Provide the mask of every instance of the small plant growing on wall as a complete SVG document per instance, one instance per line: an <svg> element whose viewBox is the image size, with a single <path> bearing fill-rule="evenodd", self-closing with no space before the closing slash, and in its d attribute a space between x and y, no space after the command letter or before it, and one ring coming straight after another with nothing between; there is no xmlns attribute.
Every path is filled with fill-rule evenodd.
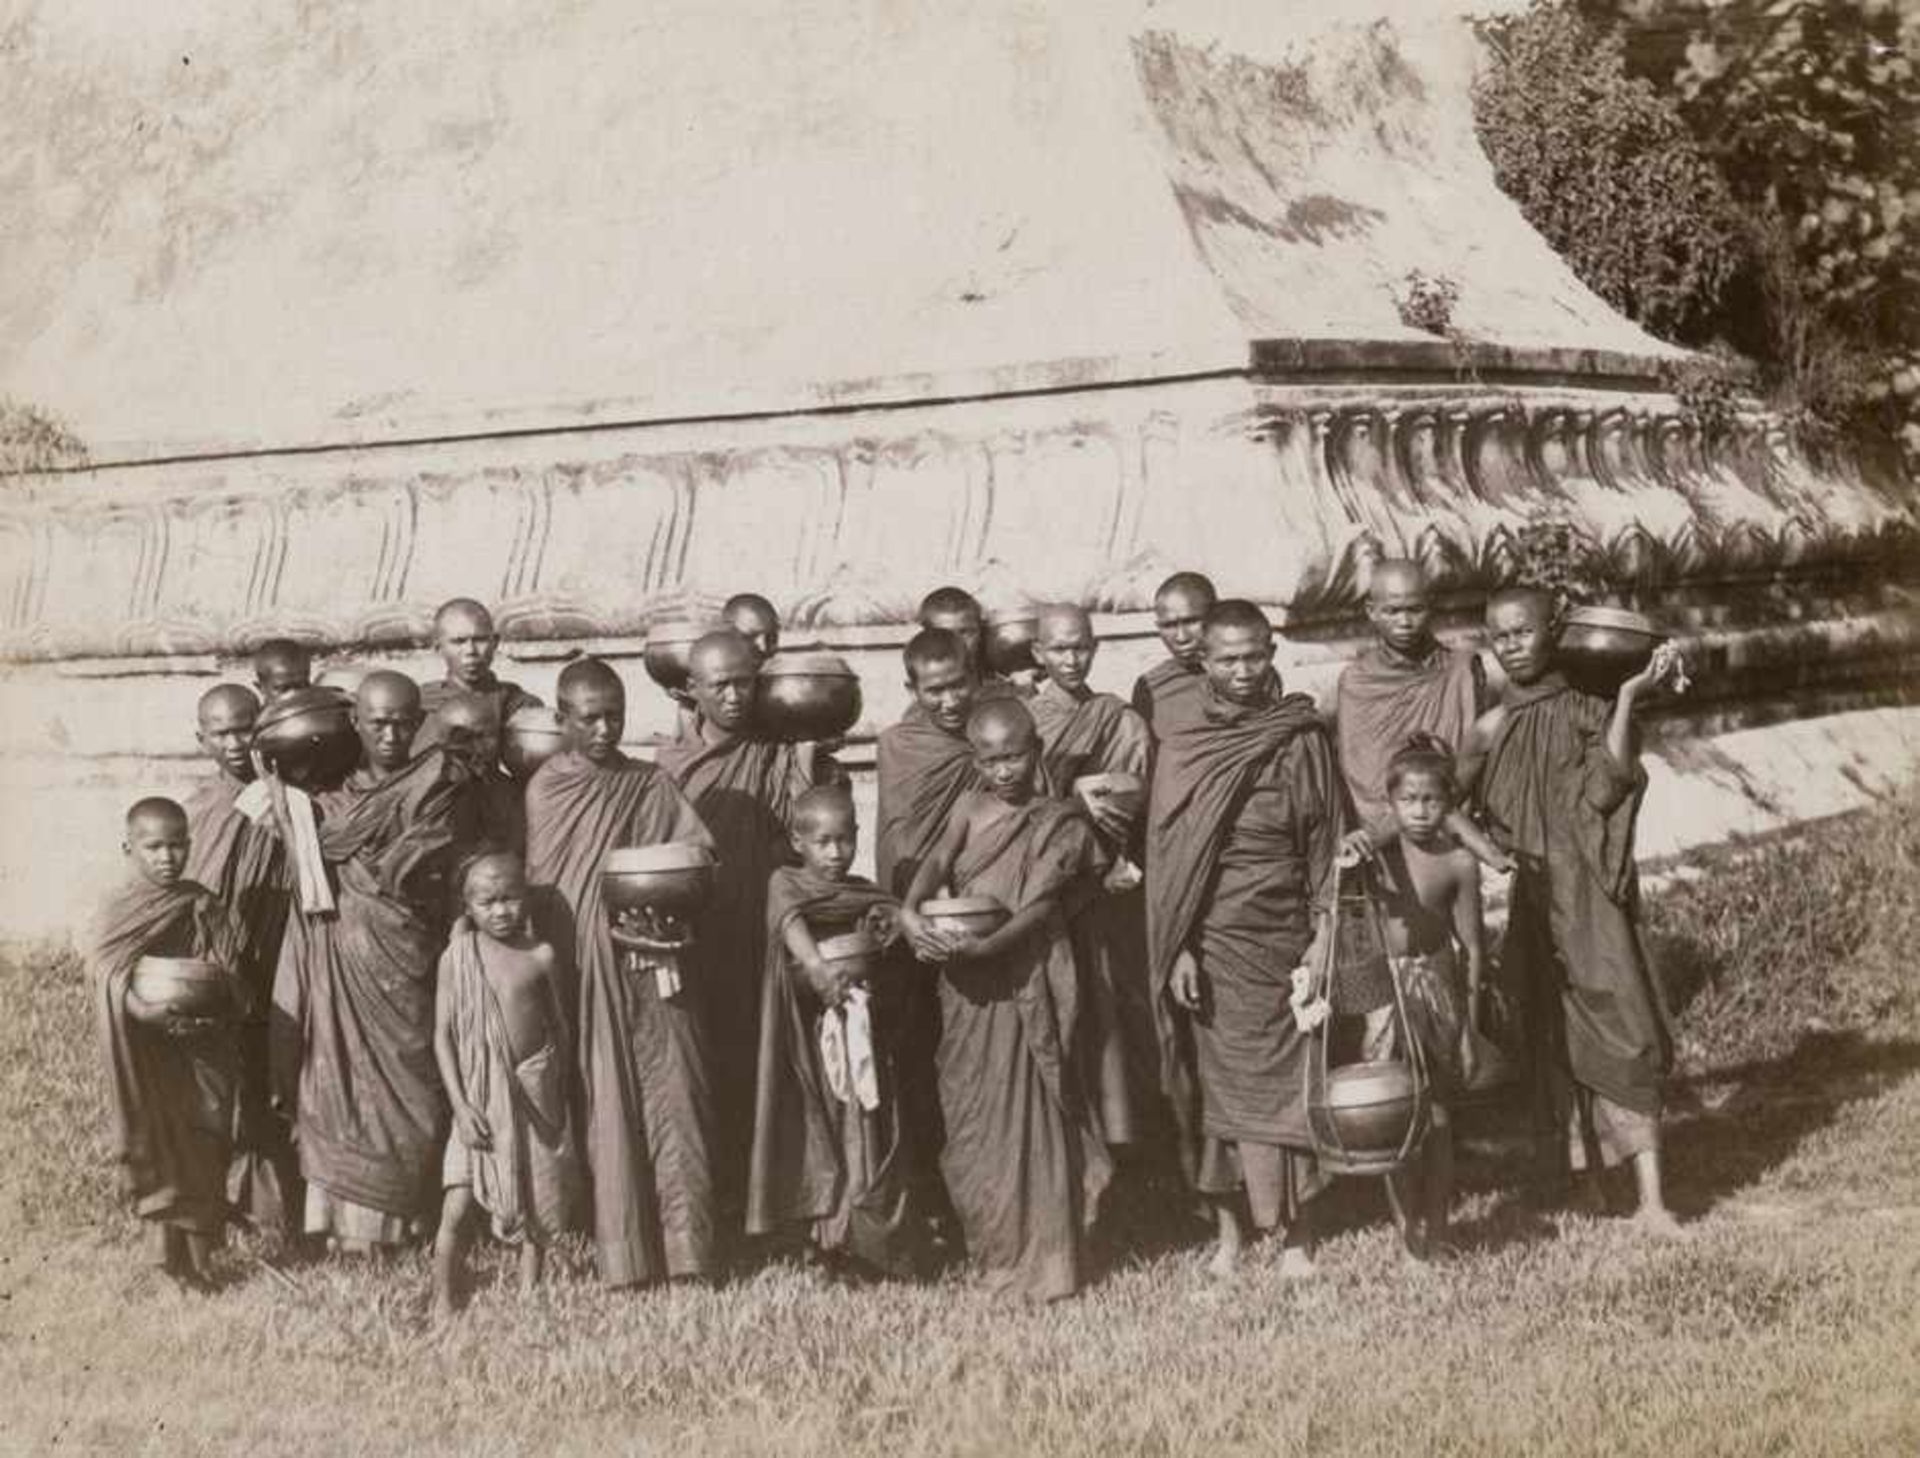
<svg viewBox="0 0 1920 1458"><path fill-rule="evenodd" d="M1600 603L1612 595L1599 554L1593 551L1587 538L1570 520L1558 514L1542 513L1532 518L1515 536L1518 550L1517 583L1549 592L1553 600L1555 621L1560 620L1573 607Z"/></svg>
<svg viewBox="0 0 1920 1458"><path fill-rule="evenodd" d="M1399 319L1405 326L1440 337L1452 339L1458 334L1453 324L1453 311L1460 297L1458 284L1444 275L1429 275L1417 269L1408 272L1393 293Z"/></svg>
<svg viewBox="0 0 1920 1458"><path fill-rule="evenodd" d="M51 414L31 405L0 397L0 477L83 466L87 463L88 453L84 443Z"/></svg>

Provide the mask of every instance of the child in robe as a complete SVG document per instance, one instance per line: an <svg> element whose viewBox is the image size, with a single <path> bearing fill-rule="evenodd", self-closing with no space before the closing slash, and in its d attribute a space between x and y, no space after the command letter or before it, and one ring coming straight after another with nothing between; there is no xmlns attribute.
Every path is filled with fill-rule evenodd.
<svg viewBox="0 0 1920 1458"><path fill-rule="evenodd" d="M871 976L852 981L821 957L822 941L865 930L885 948L897 940L897 902L866 879L849 874L859 837L853 802L845 788L825 785L799 796L792 811L791 843L801 864L772 871L766 907L767 945L747 1223L751 1235L769 1235L804 1221L817 1248L891 1274L910 1274L915 1263L917 1230L911 1217L909 1156L899 1097L903 997L902 970L889 959Z"/></svg>
<svg viewBox="0 0 1920 1458"><path fill-rule="evenodd" d="M524 864L513 852L494 852L470 859L460 879L464 910L439 961L434 1042L437 1063L452 1107L453 1127L442 1164L444 1197L434 1256L434 1316L442 1320L456 1311L474 1215L484 1213L496 1238L518 1245L521 1288L529 1291L541 1278L545 1251L572 1220L584 1175L571 1114L572 1044L561 990L564 974L554 948L531 931Z"/></svg>
<svg viewBox="0 0 1920 1458"><path fill-rule="evenodd" d="M1585 1194L1604 1208L1598 1174L1605 1165L1631 1163L1639 1194L1638 1223L1649 1235L1672 1236L1681 1230L1664 1200L1660 1129L1662 1086L1672 1058L1671 1014L1664 984L1641 946L1634 830L1647 779L1639 761L1633 718L1645 693L1681 677L1681 663L1669 645L1661 645L1644 669L1623 681L1611 701L1571 686L1558 666L1553 601L1545 591L1521 587L1496 592L1486 608L1489 638L1509 682L1502 701L1477 722L1469 737L1463 773L1494 839L1517 863L1501 962L1506 976L1522 985L1539 1147L1548 1176L1557 1185L1569 1170L1594 1176Z"/></svg>
<svg viewBox="0 0 1920 1458"><path fill-rule="evenodd" d="M312 683L312 655L306 647L290 639L279 638L266 640L258 646L253 656L253 666L258 690L263 704L270 705L278 699L296 690L310 687Z"/></svg>
<svg viewBox="0 0 1920 1458"><path fill-rule="evenodd" d="M1431 1129L1420 1155L1393 1182L1394 1201L1408 1251L1420 1258L1446 1251L1454 1174L1450 1107L1461 1099L1473 1070L1467 1031L1474 1019L1484 983L1485 960L1478 859L1450 829L1460 796L1451 752L1435 737L1414 735L1388 761L1383 785L1395 822L1395 834L1375 850L1372 891L1385 917L1389 951L1404 995L1411 1035L1423 1051L1431 1099Z"/></svg>
<svg viewBox="0 0 1920 1458"><path fill-rule="evenodd" d="M151 1224L155 1253L162 1271L190 1289L211 1289L211 1258L230 1216L226 1195L234 1105L240 1077L237 1020L247 1011L248 987L237 970L242 947L238 929L210 891L184 877L189 850L188 816L174 800L143 798L127 812L123 847L129 877L104 903L94 925L87 960L108 1074L112 1133L123 1185L137 1215ZM142 999L133 989L135 968L147 956L208 959L226 971L227 1007L223 1012L192 1015Z"/></svg>
<svg viewBox="0 0 1920 1458"><path fill-rule="evenodd" d="M1002 699L980 705L969 720L968 735L984 789L961 796L939 843L914 875L899 919L918 958L938 966L941 1026L936 1070L946 1138L940 1165L971 1256L985 1271L992 1290L1039 1301L1072 1295L1085 1277L1084 1243L1112 1168L1072 1058L1079 995L1068 921L1098 889L1103 866L1091 822L1077 804L1038 795L1040 745L1031 714L1018 702ZM945 886L958 896L991 897L1011 914L999 929L980 937L936 928L918 910Z"/></svg>

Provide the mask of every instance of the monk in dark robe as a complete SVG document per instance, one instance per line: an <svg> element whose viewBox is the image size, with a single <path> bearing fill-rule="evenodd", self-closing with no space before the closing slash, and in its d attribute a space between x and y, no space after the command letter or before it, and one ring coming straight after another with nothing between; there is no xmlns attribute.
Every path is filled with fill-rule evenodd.
<svg viewBox="0 0 1920 1458"><path fill-rule="evenodd" d="M473 599L457 598L442 604L434 616L433 643L446 668L443 679L421 686L422 702L428 718L416 742L416 752L443 740L446 729L444 710L450 703L480 699L492 710L493 723L503 726L517 709L542 704L539 699L516 684L499 678L492 667L501 640L489 610Z"/></svg>
<svg viewBox="0 0 1920 1458"><path fill-rule="evenodd" d="M1102 891L1073 922L1075 951L1082 972L1082 1037L1075 1053L1109 1145L1129 1145L1144 1141L1158 1102L1158 1056L1145 955L1145 909L1137 858L1138 819L1098 796L1081 800L1098 830L1106 858L1115 867ZM1099 647L1088 613L1074 605L1052 603L1039 611L1035 651L1045 681L1028 705L1041 736L1043 777L1056 794L1073 794L1076 781L1088 776L1122 772L1145 781L1150 737L1143 720L1116 695L1095 692L1087 681Z"/></svg>
<svg viewBox="0 0 1920 1458"><path fill-rule="evenodd" d="M1315 961L1314 950L1331 930L1332 873L1343 824L1343 797L1326 732L1310 696L1283 694L1273 667L1272 629L1255 604L1229 598L1210 610L1203 629L1203 689L1160 716L1148 819L1148 935L1167 1091L1182 1124L1197 1189L1215 1203L1220 1240L1211 1269L1224 1276L1237 1266L1244 1240L1238 1207L1242 1190L1255 1230L1283 1235L1282 1272L1306 1276L1313 1268L1305 1204L1323 1183L1314 1162L1303 1089L1308 1040L1289 1007L1292 970Z"/></svg>
<svg viewBox="0 0 1920 1458"><path fill-rule="evenodd" d="M1132 707L1151 729L1164 705L1197 694L1203 681L1201 625L1219 598L1211 580L1198 572L1178 572L1166 579L1155 592L1153 609L1156 629L1169 655L1138 678L1133 691Z"/></svg>
<svg viewBox="0 0 1920 1458"><path fill-rule="evenodd" d="M172 800L151 797L134 805L126 818L127 880L104 901L92 930L86 954L98 1026L109 1074L108 1089L114 1148L135 1213L152 1224L156 1254L163 1271L184 1284L207 1289L211 1281L210 1257L229 1218L226 1191L234 1103L239 1077L239 1054L231 1017L189 1015L143 1000L131 989L136 965L146 956L206 958L227 970L232 1011L244 1016L249 990L235 970L243 953L235 924L209 890L183 877L190 844L186 813Z"/></svg>
<svg viewBox="0 0 1920 1458"><path fill-rule="evenodd" d="M274 979L292 892L292 874L273 826L245 812L238 803L257 782L250 750L259 701L245 685L222 684L202 695L197 711L197 738L217 769L216 777L196 790L186 801L191 843L186 878L206 887L234 915L241 937L241 950L234 970L248 986L247 1015L237 1029L242 1078L236 1103L228 1197L233 1206L258 1229L298 1235L304 1199L288 1125L271 1102L269 1015Z"/></svg>
<svg viewBox="0 0 1920 1458"><path fill-rule="evenodd" d="M277 638L264 641L255 650L252 661L258 692L263 703L270 704L292 691L312 686L312 655L308 648L290 639Z"/></svg>
<svg viewBox="0 0 1920 1458"><path fill-rule="evenodd" d="M898 1093L901 1016L909 964L883 953L878 971L854 980L823 958L822 942L861 930L886 947L895 939L898 902L850 871L858 836L853 803L844 787L808 790L794 805L792 841L801 864L773 871L766 900L768 941L747 1220L748 1234L767 1235L804 1223L818 1248L900 1276L914 1270L919 1235L911 1216L909 1153Z"/></svg>
<svg viewBox="0 0 1920 1458"><path fill-rule="evenodd" d="M777 611L768 599L758 593L744 592L731 596L721 608L721 623L738 633L750 645L757 663L763 663L778 651L781 634L781 624Z"/></svg>
<svg viewBox="0 0 1920 1458"><path fill-rule="evenodd" d="M414 758L410 749L423 717L417 685L403 674L380 670L361 681L353 712L364 762L339 788L316 793L320 852L334 886L337 914L292 914L283 942L274 991L274 1079L284 1106L292 1108L301 1170L307 1182L305 1228L350 1252L370 1252L399 1245L424 1230L439 1194L440 1159L449 1119L433 1050L434 974L446 933L460 775L438 747Z"/></svg>
<svg viewBox="0 0 1920 1458"><path fill-rule="evenodd" d="M600 1277L614 1287L712 1274L716 1267L715 1216L710 1158L708 1054L696 994L705 966L701 945L679 946L667 936L646 947L636 937L616 946L602 897L600 875L605 854L616 848L678 842L712 846L712 837L679 788L666 774L621 752L626 713L624 685L611 668L597 659L581 659L561 672L558 697L569 746L539 768L527 788L528 868L539 923L542 892L550 902L546 924L539 925L580 979L575 997L583 1139L592 1192L594 1238ZM659 967L679 972L679 990L663 996Z"/></svg>
<svg viewBox="0 0 1920 1458"><path fill-rule="evenodd" d="M523 789L503 767L500 756L501 726L491 700L481 696L461 696L443 702L437 716L447 754L463 771L457 838L462 855L484 849L523 852L525 843Z"/></svg>
<svg viewBox="0 0 1920 1458"><path fill-rule="evenodd" d="M760 1037L761 989L766 958L766 898L769 875L792 858L787 827L793 804L815 781L815 746L762 739L751 732L759 663L746 640L729 628L698 639L690 654L689 688L696 712L695 737L662 746L655 762L680 788L714 838L720 863L715 896L695 924L703 971L699 990L707 1033L715 1103L714 1174L723 1213L735 1220L744 1207L747 1167L753 1136L753 1092Z"/></svg>
<svg viewBox="0 0 1920 1458"><path fill-rule="evenodd" d="M1641 696L1674 676L1678 658L1665 650L1621 685L1612 703L1571 687L1555 666L1552 600L1543 592L1521 588L1496 593L1487 608L1489 638L1509 681L1503 701L1473 726L1464 769L1494 837L1518 862L1501 960L1523 988L1536 1122L1550 1171L1591 1170L1590 1193L1598 1198L1598 1170L1623 1160L1633 1165L1639 1192L1639 1222L1649 1233L1672 1235L1679 1227L1664 1201L1660 1155L1661 1086L1672 1061L1671 1015L1666 990L1640 943L1633 827L1646 786L1632 718Z"/></svg>
<svg viewBox="0 0 1920 1458"><path fill-rule="evenodd" d="M1386 559L1373 566L1368 585L1366 612L1376 640L1342 670L1335 692L1336 747L1341 770L1355 814L1355 831L1365 831L1370 850L1393 840L1398 832L1386 788L1388 768L1395 755L1417 735L1431 736L1458 753L1477 715L1490 705L1479 655L1471 649L1449 649L1432 635L1432 596L1422 570L1410 560ZM1447 829L1488 865L1511 870L1509 859L1488 841L1462 809L1450 815Z"/></svg>
<svg viewBox="0 0 1920 1458"><path fill-rule="evenodd" d="M1083 1243L1111 1174L1111 1164L1072 1057L1079 998L1068 921L1097 889L1103 862L1090 820L1077 804L1038 795L1040 746L1030 714L1017 701L997 700L977 707L967 729L985 788L962 796L938 845L916 872L901 913L901 924L919 958L938 965L941 1017L938 1074L946 1137L940 1163L973 1260L985 1269L991 1289L1039 1302L1076 1292L1086 1275ZM942 931L917 910L945 886L958 896L992 898L1011 914L1001 928L982 936Z"/></svg>

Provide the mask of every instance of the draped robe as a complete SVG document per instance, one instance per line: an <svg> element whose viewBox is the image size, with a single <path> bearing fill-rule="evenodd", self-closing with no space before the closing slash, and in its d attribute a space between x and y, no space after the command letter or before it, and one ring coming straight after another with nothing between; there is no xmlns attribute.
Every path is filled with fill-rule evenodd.
<svg viewBox="0 0 1920 1458"><path fill-rule="evenodd" d="M617 754L602 765L568 750L538 769L527 788L528 874L542 931L576 971L575 1016L582 1103L581 1132L591 1186L594 1236L601 1279L615 1286L710 1273L715 1265L715 1224L710 1149L710 1083L698 984L706 965L700 945L679 954L684 986L676 997L661 999L653 972L628 970L612 941L600 889L600 866L608 850L680 840L710 846L714 840L676 784L654 767Z"/></svg>
<svg viewBox="0 0 1920 1458"><path fill-rule="evenodd" d="M879 1269L902 1273L911 1269L914 1250L908 1184L909 1149L898 1097L902 1013L908 981L919 970L896 948L869 984L871 1030L879 1103L872 1111L836 1097L821 1066L820 1023L828 1011L786 949L784 933L799 918L817 940L850 932L870 909L898 904L873 884L853 876L835 883L801 867L774 870L767 890L766 955L753 1148L748 1189L747 1226L749 1234L768 1234L794 1222L810 1222L814 1240L824 1248L844 1250Z"/></svg>
<svg viewBox="0 0 1920 1458"><path fill-rule="evenodd" d="M937 726L917 704L910 706L899 723L881 732L878 738L876 770L878 801L876 860L878 885L896 897L905 894L920 864L939 841L953 807L964 792L985 786L974 767L972 751L964 733L952 733Z"/></svg>
<svg viewBox="0 0 1920 1458"><path fill-rule="evenodd" d="M793 859L788 826L792 803L812 785L811 747L718 733L700 724L693 736L661 746L655 763L677 783L714 839L720 863L715 895L695 925L703 969L701 992L715 1101L715 1183L723 1208L735 1216L742 1207L753 1136L754 1090L760 1035L763 972L766 964L766 901L769 876Z"/></svg>
<svg viewBox="0 0 1920 1458"><path fill-rule="evenodd" d="M1476 716L1479 690L1476 653L1433 643L1421 657L1409 660L1375 643L1343 668L1336 687L1336 737L1340 768L1355 810L1356 821L1381 839L1396 827L1386 788L1388 763L1414 733L1432 734L1458 753Z"/></svg>
<svg viewBox="0 0 1920 1458"><path fill-rule="evenodd" d="M1157 733L1157 720L1171 708L1175 711L1199 694L1204 684L1204 670L1197 665L1189 666L1169 656L1152 666L1136 680L1130 705L1152 732Z"/></svg>
<svg viewBox="0 0 1920 1458"><path fill-rule="evenodd" d="M208 889L185 879L167 887L133 878L107 897L92 926L86 953L97 1026L109 1074L108 1099L114 1150L137 1215L208 1235L220 1233L228 1215L226 1191L239 1063L237 1039L231 1026L185 1039L136 1023L125 1007L135 967L144 956L204 957L225 967L237 1012L248 1011L248 988L236 970L244 953L237 927Z"/></svg>
<svg viewBox="0 0 1920 1458"><path fill-rule="evenodd" d="M430 1211L438 1195L440 1162L450 1117L433 1050L434 979L444 938L460 774L435 747L382 781L363 768L338 789L316 795L321 853L334 886L337 914L290 914L275 978L273 1072L276 1085L293 1110L301 1170L308 1184L308 1224L352 1236L378 1229L370 1238L392 1242Z"/></svg>
<svg viewBox="0 0 1920 1458"><path fill-rule="evenodd" d="M1158 1102L1157 1050L1145 953L1145 897L1141 885L1107 892L1090 903L1073 921L1075 955L1080 967L1084 1005L1078 1049L1084 1082L1109 1144L1130 1144L1144 1138ZM1125 772L1145 779L1150 738L1143 719L1115 695L1095 693L1076 698L1049 681L1028 704L1042 738L1044 771L1048 782L1063 794L1082 776ZM1128 854L1129 846L1105 845L1110 859Z"/></svg>
<svg viewBox="0 0 1920 1458"><path fill-rule="evenodd" d="M1082 1240L1111 1174L1111 1163L1072 1060L1078 1003L1075 966L1065 919L1056 908L1037 932L992 961L947 964L940 970L939 1092L947 1134L940 1164L971 1255L985 1270L990 1286L1041 1301L1070 1295L1084 1277ZM1011 807L975 791L954 810L969 819L969 831L951 872L955 895L992 897L1015 914L1038 901L1059 897L1075 880L1096 873L1100 858L1091 824L1077 805L1043 798Z"/></svg>
<svg viewBox="0 0 1920 1458"><path fill-rule="evenodd" d="M1612 703L1576 690L1555 674L1532 686L1509 688L1478 775L1478 795L1493 836L1518 861L1502 954L1503 972L1521 983L1533 1058L1536 1119L1567 1137L1574 1167L1619 1160L1654 1146L1664 1078L1672 1056L1671 1017L1666 989L1640 945L1633 830L1647 781L1642 767L1619 764L1605 744Z"/></svg>
<svg viewBox="0 0 1920 1458"><path fill-rule="evenodd" d="M1280 694L1254 705L1234 705L1206 686L1160 718L1148 821L1148 950L1161 1053L1160 1074L1181 1136L1183 1161L1199 1189L1216 1194L1239 1185L1234 1146L1243 1139L1299 1152L1288 1166L1289 1189L1296 1200L1310 1193L1314 1182L1303 1087L1307 1045L1289 1011L1290 975L1311 940L1314 915L1329 897L1332 866L1343 822L1341 795L1327 738L1310 697ZM1175 961L1183 948L1195 954L1206 988L1206 1004L1197 1016L1175 1006L1167 992Z"/></svg>
<svg viewBox="0 0 1920 1458"><path fill-rule="evenodd" d="M223 772L196 790L185 803L191 839L185 877L206 887L234 915L241 940L235 969L248 989L248 1012L236 1030L240 1063L227 1194L230 1204L257 1227L298 1231L302 1201L298 1163L285 1118L271 1106L270 1013L277 962L292 897L293 875L279 839L269 825L257 824L234 805L247 784Z"/></svg>

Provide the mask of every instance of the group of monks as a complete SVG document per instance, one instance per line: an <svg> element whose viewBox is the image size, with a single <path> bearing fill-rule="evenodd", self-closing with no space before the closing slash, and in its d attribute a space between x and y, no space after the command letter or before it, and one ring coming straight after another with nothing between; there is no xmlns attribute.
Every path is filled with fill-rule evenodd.
<svg viewBox="0 0 1920 1458"><path fill-rule="evenodd" d="M1268 618L1187 571L1160 586L1153 616L1167 655L1122 699L1091 684L1099 644L1086 611L1040 607L1030 683L988 669L980 604L955 587L929 594L904 656L910 707L878 740L874 881L853 874L860 829L834 745L785 743L756 729L755 686L781 630L771 603L744 593L694 646L677 728L647 762L624 751L626 688L613 666L588 656L565 665L554 711L493 672L499 637L486 607L462 598L435 616L442 682L373 671L352 696L360 762L339 784L293 784L256 751L255 718L312 677L307 651L277 640L255 654L256 685L220 684L199 700L198 737L216 772L186 803L143 799L127 815L128 881L106 904L89 951L122 1171L169 1274L204 1286L222 1230L236 1219L345 1252L387 1252L435 1232L436 1312L453 1311L475 1223L518 1245L527 1281L559 1231L589 1230L601 1279L618 1286L716 1274L744 1252L803 1243L851 1266L904 1276L962 1249L996 1289L1034 1300L1069 1295L1087 1278L1087 1239L1115 1170L1157 1199L1212 1208L1221 1274L1266 1234L1288 1275L1314 1270L1309 1200L1324 1185L1307 1108L1308 1051L1342 1024L1374 1058L1417 1039L1434 1074L1435 1128L1395 1189L1410 1250L1443 1250L1450 1173L1445 1106L1472 1082L1484 973L1479 894L1482 867L1514 877L1502 978L1520 994L1526 1074L1543 1163L1560 1175L1631 1161L1646 1227L1670 1230L1659 1170L1659 1090L1671 1051L1666 1000L1637 938L1631 826L1645 785L1632 732L1635 706L1674 672L1664 655L1606 699L1572 686L1555 665L1553 600L1523 587L1489 601L1487 656L1434 638L1431 593L1415 565L1376 563L1366 609L1376 640L1344 669L1332 705L1281 688ZM686 915L607 906L601 876L609 851L670 843L709 847L718 861L711 898ZM1400 986L1333 986L1336 897L1358 891L1379 909ZM195 1013L139 996L136 972L144 957L201 957L227 977L228 1011ZM522 781L502 765L503 728L528 709L554 715L565 746ZM1001 914L969 930L928 903L989 897Z"/></svg>

